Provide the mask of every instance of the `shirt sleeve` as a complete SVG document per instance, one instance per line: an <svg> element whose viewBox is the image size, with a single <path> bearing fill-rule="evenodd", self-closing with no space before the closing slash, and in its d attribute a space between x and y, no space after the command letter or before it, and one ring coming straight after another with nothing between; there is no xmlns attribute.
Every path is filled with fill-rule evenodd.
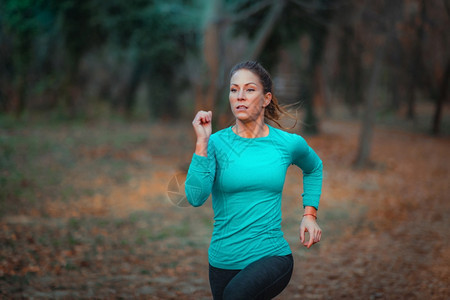
<svg viewBox="0 0 450 300"><path fill-rule="evenodd" d="M292 154L292 162L302 170L303 174L303 206L312 206L318 209L321 193L323 177L323 165L320 158L301 136L297 135L293 135L295 136L294 148Z"/></svg>
<svg viewBox="0 0 450 300"><path fill-rule="evenodd" d="M211 193L213 184L214 182L216 166L215 153L211 138L208 147L208 156L206 157L194 154L191 161L185 183L185 191L188 202L193 206L196 207L203 205Z"/></svg>

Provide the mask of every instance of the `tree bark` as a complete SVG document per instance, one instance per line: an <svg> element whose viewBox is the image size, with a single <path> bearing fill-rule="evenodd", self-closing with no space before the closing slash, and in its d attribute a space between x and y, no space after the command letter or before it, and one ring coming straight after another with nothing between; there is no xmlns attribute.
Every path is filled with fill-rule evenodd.
<svg viewBox="0 0 450 300"><path fill-rule="evenodd" d="M223 6L222 0L214 0L212 4L212 11L206 26L204 36L204 46L203 50L206 66L207 64L208 85L206 88L205 98L203 99L203 103L199 104L203 107L196 107L199 109L209 110L213 109L215 100L217 93L217 88L219 76L220 64L219 56L220 54L220 42L221 34L218 20L220 12Z"/></svg>
<svg viewBox="0 0 450 300"><path fill-rule="evenodd" d="M137 90L141 79L144 72L144 68L145 64L139 61L134 65L134 66L130 77L124 92L123 106L125 115L127 119L131 119L133 110L135 106Z"/></svg>
<svg viewBox="0 0 450 300"><path fill-rule="evenodd" d="M321 25L313 28L309 33L309 37L311 45L309 51L309 61L303 83L304 83L303 93L304 97L306 113L305 118L305 123L303 127L305 133L312 135L319 134L319 122L315 112L314 99L316 98L316 94L321 90L317 80L317 75L320 70L319 64L322 58L326 38L328 34L328 30Z"/></svg>
<svg viewBox="0 0 450 300"><path fill-rule="evenodd" d="M26 104L26 86L24 76L20 76L18 80L19 81L17 85L17 94L15 98L14 98L17 102L15 105L15 115L16 119L20 119L20 118L23 114L25 110Z"/></svg>
<svg viewBox="0 0 450 300"><path fill-rule="evenodd" d="M359 147L357 156L356 160L354 164L356 168L363 168L371 165L370 158L371 145L375 123L375 114L374 105L376 93L377 84L380 73L385 50L385 46L381 46L377 51L367 93L365 97L364 106L364 112L362 121L362 125L359 142Z"/></svg>
<svg viewBox="0 0 450 300"><path fill-rule="evenodd" d="M440 127L442 116L442 107L446 97L447 97L448 88L448 84L450 76L450 62L447 62L446 68L441 84L440 83L438 94L436 100L436 104L435 109L432 126L432 134L437 136L440 132Z"/></svg>
<svg viewBox="0 0 450 300"><path fill-rule="evenodd" d="M416 115L415 106L416 101L415 94L415 89L418 82L418 78L421 67L422 51L422 43L424 36L424 23L426 15L425 2L426 1L422 0L421 3L421 9L419 19L420 24L416 29L416 40L412 52L412 59L410 62L410 73L408 93L408 102L407 119L414 120Z"/></svg>
<svg viewBox="0 0 450 300"><path fill-rule="evenodd" d="M206 68L200 75L202 83L196 89L196 110L210 110L214 109L214 104L217 97L220 76L221 64L221 55L223 52L223 45L222 41L223 37L223 27L220 17L223 10L223 0L215 0L210 3L211 7L205 25L203 37L203 49L204 65Z"/></svg>

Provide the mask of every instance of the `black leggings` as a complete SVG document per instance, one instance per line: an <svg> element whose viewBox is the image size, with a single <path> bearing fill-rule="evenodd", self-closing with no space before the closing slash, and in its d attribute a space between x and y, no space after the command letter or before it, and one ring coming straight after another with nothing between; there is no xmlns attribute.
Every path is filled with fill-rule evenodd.
<svg viewBox="0 0 450 300"><path fill-rule="evenodd" d="M211 289L214 300L265 299L271 299L281 293L290 281L293 269L293 256L290 254L285 256L277 256L265 257L250 264L242 270L230 270L217 268L209 265L209 277Z"/></svg>

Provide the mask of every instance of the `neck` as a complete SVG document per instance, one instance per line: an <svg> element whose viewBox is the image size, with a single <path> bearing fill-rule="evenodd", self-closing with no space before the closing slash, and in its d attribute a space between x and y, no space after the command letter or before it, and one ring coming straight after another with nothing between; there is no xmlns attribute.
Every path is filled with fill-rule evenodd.
<svg viewBox="0 0 450 300"><path fill-rule="evenodd" d="M263 118L259 121L247 122L243 122L239 120L236 120L236 124L234 128L235 133L242 137L247 138L255 138L267 136L268 132L268 128L265 124Z"/></svg>

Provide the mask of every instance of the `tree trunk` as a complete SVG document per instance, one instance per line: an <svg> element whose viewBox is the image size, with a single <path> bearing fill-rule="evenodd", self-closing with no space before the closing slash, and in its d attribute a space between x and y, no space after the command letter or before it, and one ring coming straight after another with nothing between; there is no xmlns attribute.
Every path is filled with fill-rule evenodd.
<svg viewBox="0 0 450 300"><path fill-rule="evenodd" d="M363 98L362 93L363 88L362 73L362 59L361 54L363 50L360 37L355 34L355 29L351 26L344 26L343 33L340 42L340 58L341 66L340 64L341 72L339 79L340 83L343 87L344 100L347 105L349 112L352 117L357 117L361 99Z"/></svg>
<svg viewBox="0 0 450 300"><path fill-rule="evenodd" d="M393 78L390 78L389 89L392 96L388 110L392 110L396 112L399 110L400 106L400 95L399 86L400 84L398 78L400 78L396 76L398 72L395 70L391 72L395 73L394 74Z"/></svg>
<svg viewBox="0 0 450 300"><path fill-rule="evenodd" d="M359 147L357 156L356 160L354 164L356 168L363 168L371 165L370 158L371 144L372 140L375 122L375 114L374 105L376 93L378 79L380 74L383 58L385 50L385 46L381 46L377 51L367 93L365 97L364 106L364 112L362 121L362 125L359 142Z"/></svg>
<svg viewBox="0 0 450 300"><path fill-rule="evenodd" d="M416 119L415 118L416 113L415 110L415 101L416 103L415 96L415 81L412 77L410 80L409 88L407 90L408 109L407 110L407 119L412 120ZM413 75L409 75L413 77L415 76Z"/></svg>
<svg viewBox="0 0 450 300"><path fill-rule="evenodd" d="M304 80L305 85L303 90L306 109L305 124L303 130L308 134L314 135L319 133L318 119L315 112L314 100L316 95L315 94L320 91L320 87L316 79L320 70L319 64L322 58L325 45L325 40L328 34L328 30L322 26L316 26L309 32L309 37L311 44L309 51L309 61Z"/></svg>
<svg viewBox="0 0 450 300"><path fill-rule="evenodd" d="M19 81L17 87L17 96L13 99L16 99L17 103L13 106L15 106L15 115L16 119L20 119L20 118L23 114L25 110L26 104L26 88L25 80L24 76L20 76L18 80Z"/></svg>
<svg viewBox="0 0 450 300"><path fill-rule="evenodd" d="M329 85L325 76L326 71L323 70L324 66L320 66L320 67L317 80L318 80L318 84L320 88L320 94L322 98L323 104L323 109L325 116L330 117L332 116L332 94L331 89Z"/></svg>
<svg viewBox="0 0 450 300"><path fill-rule="evenodd" d="M285 0L279 0L273 2L271 9L264 21L261 27L254 40L249 48L245 57L249 60L254 60L258 58L264 47L268 39L272 33L275 26L282 13L283 9L285 5Z"/></svg>
<svg viewBox="0 0 450 300"><path fill-rule="evenodd" d="M123 102L124 100L123 106L126 119L131 119L133 110L135 106L137 90L143 74L144 70L145 63L138 61L134 66L130 77L124 92L124 97Z"/></svg>
<svg viewBox="0 0 450 300"><path fill-rule="evenodd" d="M415 108L416 99L415 98L415 89L418 82L419 73L421 68L422 50L422 43L424 36L424 22L426 15L425 5L425 1L423 0L421 2L421 9L419 18L420 22L419 26L416 29L416 40L412 52L413 53L411 62L410 63L410 74L408 93L408 102L407 119L414 120L416 115Z"/></svg>
<svg viewBox="0 0 450 300"><path fill-rule="evenodd" d="M448 88L448 84L450 76L450 62L447 62L446 70L445 71L441 84L440 83L438 94L436 100L436 104L435 109L432 126L432 134L437 136L440 132L440 127L442 116L442 108L444 101L447 96Z"/></svg>
<svg viewBox="0 0 450 300"><path fill-rule="evenodd" d="M201 102L197 103L197 109L209 110L213 109L215 100L217 93L217 86L219 77L220 63L219 55L220 51L220 36L221 34L218 21L219 15L222 5L222 0L215 0L212 4L213 6L212 11L206 26L204 36L204 46L203 50L205 61L207 68L207 85L205 95Z"/></svg>

